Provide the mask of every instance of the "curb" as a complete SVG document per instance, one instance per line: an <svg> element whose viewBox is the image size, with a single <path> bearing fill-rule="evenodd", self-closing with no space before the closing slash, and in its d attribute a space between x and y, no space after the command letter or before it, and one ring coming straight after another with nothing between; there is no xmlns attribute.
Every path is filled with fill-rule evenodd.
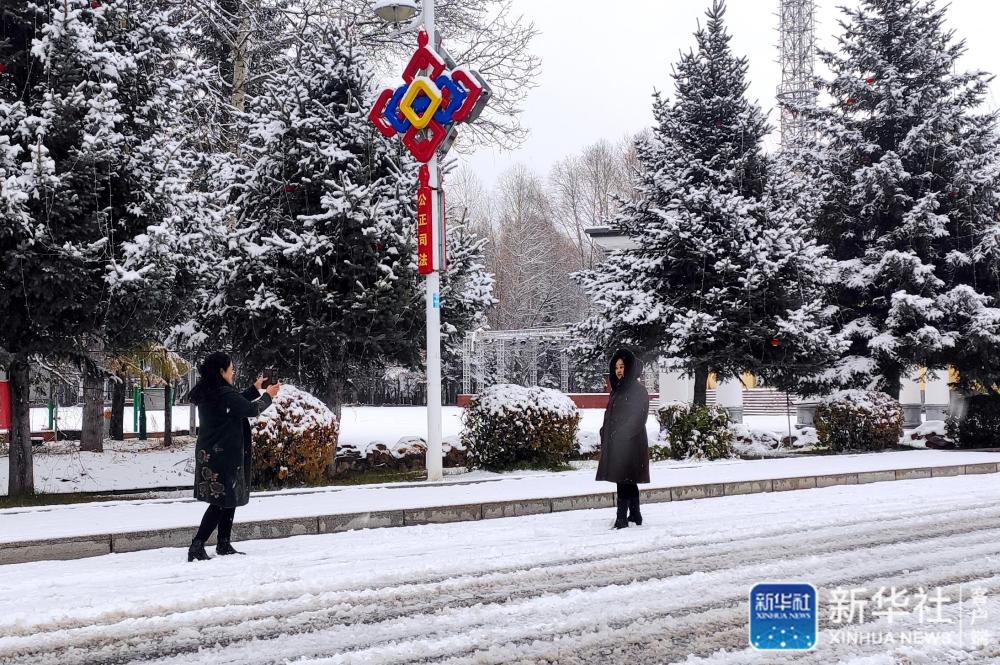
<svg viewBox="0 0 1000 665"><path fill-rule="evenodd" d="M341 533L354 530L451 523L611 507L615 506L615 495L612 491L582 495L381 511L245 522L233 525L236 540L284 538L302 535ZM657 503L728 496L905 480L993 473L1000 472L999 463L981 463L840 474L834 474L643 489L639 492L645 503ZM0 565L53 560L65 560L170 547L187 547L195 525L187 527L6 543L0 544Z"/></svg>

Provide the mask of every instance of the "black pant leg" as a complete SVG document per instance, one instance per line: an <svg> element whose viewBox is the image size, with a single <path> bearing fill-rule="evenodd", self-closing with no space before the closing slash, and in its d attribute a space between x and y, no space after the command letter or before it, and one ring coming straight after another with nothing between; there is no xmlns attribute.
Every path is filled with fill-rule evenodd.
<svg viewBox="0 0 1000 665"><path fill-rule="evenodd" d="M231 539L232 530L236 507L223 509L218 527L218 537L220 541L227 541Z"/></svg>
<svg viewBox="0 0 1000 665"><path fill-rule="evenodd" d="M206 510L197 533L194 539L205 543L219 524L224 509L213 504L208 506Z"/></svg>
<svg viewBox="0 0 1000 665"><path fill-rule="evenodd" d="M617 483L617 488L618 498L622 500L630 500L635 498L639 498L640 494L637 482L627 482Z"/></svg>

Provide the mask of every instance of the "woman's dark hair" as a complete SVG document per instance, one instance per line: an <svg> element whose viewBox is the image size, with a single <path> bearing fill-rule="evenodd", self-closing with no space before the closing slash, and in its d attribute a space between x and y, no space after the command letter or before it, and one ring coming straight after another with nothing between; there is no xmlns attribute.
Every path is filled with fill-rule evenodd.
<svg viewBox="0 0 1000 665"><path fill-rule="evenodd" d="M225 382L222 376L222 372L228 369L232 361L228 354L221 352L214 352L205 358L199 367L200 379L189 394L190 402L196 405L204 403L214 398L217 394L219 388L223 386Z"/></svg>
<svg viewBox="0 0 1000 665"><path fill-rule="evenodd" d="M641 374L642 368L642 363L630 350L622 348L616 351L610 359L609 380L613 391L630 380L638 379ZM621 382L617 377L615 371L615 366L618 360L623 360L625 367L625 373Z"/></svg>

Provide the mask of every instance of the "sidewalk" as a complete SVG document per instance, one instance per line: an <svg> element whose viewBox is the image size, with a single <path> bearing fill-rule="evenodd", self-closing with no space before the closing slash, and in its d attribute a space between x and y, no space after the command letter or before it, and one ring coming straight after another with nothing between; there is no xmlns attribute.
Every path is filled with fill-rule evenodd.
<svg viewBox="0 0 1000 665"><path fill-rule="evenodd" d="M437 483L326 488L254 494L249 505L238 509L234 538L239 540L337 532L349 530L474 520L614 506L613 485L593 481L593 469L562 473L529 473L465 482L456 477ZM659 502L761 492L821 488L825 486L998 472L1000 452L915 450L895 452L743 461L739 460L683 465L651 465L651 483L642 487L644 502ZM0 564L52 559L76 558L165 547L187 546L204 507L192 499L161 499L64 505L0 510Z"/></svg>

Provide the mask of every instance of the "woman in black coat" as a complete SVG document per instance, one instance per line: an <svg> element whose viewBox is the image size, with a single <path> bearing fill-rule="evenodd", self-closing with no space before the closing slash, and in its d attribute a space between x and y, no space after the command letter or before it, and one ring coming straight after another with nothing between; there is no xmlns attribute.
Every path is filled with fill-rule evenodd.
<svg viewBox="0 0 1000 665"><path fill-rule="evenodd" d="M205 551L205 543L217 527L218 533L216 551L218 555L242 554L231 546L231 534L236 507L249 503L252 468L250 418L258 416L271 405L272 398L277 394L281 384L272 384L261 394L264 377L258 378L254 385L241 394L232 385L236 369L226 353L217 352L208 356L199 368L200 380L190 393L190 400L198 407L199 429L195 452L195 476L194 495L196 499L209 503L198 531L189 548L188 561L211 559Z"/></svg>
<svg viewBox="0 0 1000 665"><path fill-rule="evenodd" d="M601 430L601 453L596 480L617 482L617 515L614 528L626 528L630 520L641 526L642 520L639 508L639 495L638 483L649 483L649 456L646 426L649 410L649 395L639 380L642 365L629 350L620 349L611 358L609 378L612 390Z"/></svg>

